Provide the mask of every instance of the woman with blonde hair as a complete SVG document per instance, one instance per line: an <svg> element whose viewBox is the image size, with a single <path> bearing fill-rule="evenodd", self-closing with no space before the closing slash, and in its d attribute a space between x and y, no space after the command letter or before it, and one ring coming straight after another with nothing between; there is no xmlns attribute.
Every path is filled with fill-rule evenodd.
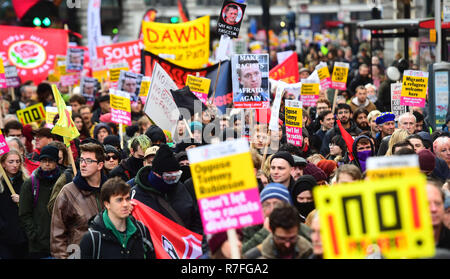
<svg viewBox="0 0 450 279"><path fill-rule="evenodd" d="M406 139L409 135L407 131L407 130L402 129L398 129L394 131L394 132L391 136L388 145L388 149L385 155L385 156L389 156L393 155L392 151L393 151L392 149L395 144L406 140Z"/></svg>
<svg viewBox="0 0 450 279"><path fill-rule="evenodd" d="M0 180L0 219L2 222L5 229L0 231L0 259L7 259L26 258L28 246L26 235L20 224L18 207L20 190L24 180L28 178L27 173L23 165L23 159L18 150L10 149L11 150L0 157L0 162L8 178L2 177ZM9 179L15 193L13 194L6 183L5 179Z"/></svg>

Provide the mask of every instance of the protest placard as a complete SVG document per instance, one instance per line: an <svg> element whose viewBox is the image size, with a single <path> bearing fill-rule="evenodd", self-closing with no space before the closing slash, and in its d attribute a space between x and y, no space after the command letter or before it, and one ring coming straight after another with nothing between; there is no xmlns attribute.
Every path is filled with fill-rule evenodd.
<svg viewBox="0 0 450 279"><path fill-rule="evenodd" d="M149 51L157 55L163 54L165 57L174 56L173 58L167 59L171 62L186 68L201 68L208 64L209 54L210 32L210 16L204 16L188 22L175 24L154 22L142 22L142 31L145 50Z"/></svg>
<svg viewBox="0 0 450 279"><path fill-rule="evenodd" d="M278 133L279 129L279 126L278 121L279 117L277 117L279 114L281 104L281 100L283 95L285 83L279 81L277 82L273 82L271 81L272 84L276 84L277 87L276 90L274 101L272 105L271 111L271 115L269 123L269 130L274 131L272 132Z"/></svg>
<svg viewBox="0 0 450 279"><path fill-rule="evenodd" d="M16 113L19 120L23 125L30 124L28 123L35 122L39 123L44 120L45 120L45 111L44 107L42 103L38 103L38 104L33 105L21 110L17 110Z"/></svg>
<svg viewBox="0 0 450 279"><path fill-rule="evenodd" d="M419 174L420 172L418 157L417 155L403 155L401 156L375 157L369 157L367 161L366 168L366 174L368 179L372 180L390 177L396 177L401 176L405 177L410 175Z"/></svg>
<svg viewBox="0 0 450 279"><path fill-rule="evenodd" d="M246 4L237 2L230 0L224 0L221 11L218 19L217 28L217 33L223 35L227 35L232 38L237 38L239 34L241 22L244 17L245 7L246 9Z"/></svg>
<svg viewBox="0 0 450 279"><path fill-rule="evenodd" d="M52 107L49 106L45 107L45 122L46 122L45 126L48 128L52 129L54 126L53 122L55 117L58 113L58 108L56 107ZM70 116L72 115L72 107L70 106L66 106L67 110L68 109Z"/></svg>
<svg viewBox="0 0 450 279"><path fill-rule="evenodd" d="M269 85L268 76L269 69L268 60L268 54L239 54L232 56L232 74L233 96L234 108L270 108L270 103Z"/></svg>
<svg viewBox="0 0 450 279"><path fill-rule="evenodd" d="M201 77L197 77L190 75L188 75L186 79L186 85L190 87L191 92L205 104L207 103L209 90L211 82L211 80L207 78Z"/></svg>
<svg viewBox="0 0 450 279"><path fill-rule="evenodd" d="M3 134L2 133L1 128L0 130L0 155L2 155L6 153L10 150L8 145L5 139Z"/></svg>
<svg viewBox="0 0 450 279"><path fill-rule="evenodd" d="M17 69L14 65L4 66L5 71L6 83L7 87L12 88L10 87L14 88L19 87L21 83L20 77L18 75Z"/></svg>
<svg viewBox="0 0 450 279"><path fill-rule="evenodd" d="M259 224L263 223L263 217L256 178L253 174L254 168L249 150L248 142L244 139L237 139L187 150L187 152L196 195L198 202L204 230L205 234L210 234L228 230Z"/></svg>
<svg viewBox="0 0 450 279"><path fill-rule="evenodd" d="M434 255L435 245L433 230L425 185L426 181L424 175L410 175L406 177L395 177L373 181L361 181L350 184L334 185L330 187L316 187L313 191L314 199L319 215L322 245L324 252L324 258L331 259L361 259L367 256L369 246L376 245L384 258L407 258L430 257Z"/></svg>
<svg viewBox="0 0 450 279"><path fill-rule="evenodd" d="M144 46L141 40L132 41L100 46L97 46L97 56L99 59L103 59L104 62L108 64L111 63L115 63L124 60L128 63L130 70L135 73L141 73L141 50Z"/></svg>
<svg viewBox="0 0 450 279"><path fill-rule="evenodd" d="M113 82L113 87L117 87L117 83L116 83L119 79L121 70L122 71L129 71L129 67L127 62L126 61L122 61L120 62L108 64L108 67L109 81Z"/></svg>
<svg viewBox="0 0 450 279"><path fill-rule="evenodd" d="M159 64L155 62L149 92L145 103L144 112L149 116L152 121L158 125L161 129L169 131L173 136L177 125L180 113L176 104L174 101L170 90L177 90L178 88L174 82Z"/></svg>
<svg viewBox="0 0 450 279"><path fill-rule="evenodd" d="M129 97L131 98L131 101L135 102L137 101L139 97L141 84L143 76L142 74L135 74L137 73L121 70L117 86L117 89L129 93Z"/></svg>
<svg viewBox="0 0 450 279"><path fill-rule="evenodd" d="M403 74L403 78L401 95L400 100L400 105L408 106L412 106L425 107L426 98L427 94L428 76L428 72L408 70L405 70Z"/></svg>
<svg viewBox="0 0 450 279"><path fill-rule="evenodd" d="M82 77L80 83L80 92L86 99L88 103L94 103L97 89L96 87L97 81L95 78L87 77Z"/></svg>
<svg viewBox="0 0 450 279"><path fill-rule="evenodd" d="M448 75L446 71L437 71L434 75L434 88L435 93L434 94L436 114L435 118L436 122L435 123L437 129L441 129L446 122L449 109L449 94L448 90L449 86L449 79Z"/></svg>
<svg viewBox="0 0 450 279"><path fill-rule="evenodd" d="M315 107L319 98L319 84L317 81L306 79L302 79L301 82L301 100L303 104L303 106L308 106Z"/></svg>
<svg viewBox="0 0 450 279"><path fill-rule="evenodd" d="M7 86L5 73L5 69L4 67L2 58L0 58L0 88L6 88Z"/></svg>
<svg viewBox="0 0 450 279"><path fill-rule="evenodd" d="M407 108L403 105L400 105L400 99L402 88L402 83L392 83L391 86L391 112L395 114L395 121L398 121L398 117L402 114L406 112Z"/></svg>
<svg viewBox="0 0 450 279"><path fill-rule="evenodd" d="M302 102L295 100L285 100L285 118L286 134L287 142L300 147L302 146L302 124L303 120L302 115Z"/></svg>
<svg viewBox="0 0 450 279"><path fill-rule="evenodd" d="M67 49L66 62L66 71L69 72L80 72L83 70L84 58L84 51L86 51L82 48L70 47Z"/></svg>
<svg viewBox="0 0 450 279"><path fill-rule="evenodd" d="M142 78L141 85L140 89L139 96L143 104L145 104L146 98L147 100L148 93L150 86L151 82L151 78L147 76L143 76Z"/></svg>
<svg viewBox="0 0 450 279"><path fill-rule="evenodd" d="M316 71L320 80L320 84L322 89L326 89L330 88L331 84L331 78L329 70L327 64L323 62L320 62L315 68Z"/></svg>
<svg viewBox="0 0 450 279"><path fill-rule="evenodd" d="M130 93L123 91L114 89L110 89L110 98L111 118L112 122L120 124L131 125L131 110Z"/></svg>
<svg viewBox="0 0 450 279"><path fill-rule="evenodd" d="M341 90L346 90L346 86L348 75L349 68L349 64L348 63L340 62L335 62L334 65L331 81L331 88Z"/></svg>

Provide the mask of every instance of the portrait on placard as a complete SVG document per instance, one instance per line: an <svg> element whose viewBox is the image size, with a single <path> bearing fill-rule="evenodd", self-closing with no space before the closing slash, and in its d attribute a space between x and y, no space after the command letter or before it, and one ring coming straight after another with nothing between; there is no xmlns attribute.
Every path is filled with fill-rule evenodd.
<svg viewBox="0 0 450 279"><path fill-rule="evenodd" d="M235 107L250 108L265 108L266 103L270 103L268 75L269 66L268 63L268 55L264 54L257 55L249 54L245 54L243 55L233 55L232 60L232 72L233 90Z"/></svg>
<svg viewBox="0 0 450 279"><path fill-rule="evenodd" d="M141 84L143 77L143 75L125 71L121 70L118 82L117 88L122 91L130 93L130 95L131 101L135 102L138 101L140 90Z"/></svg>
<svg viewBox="0 0 450 279"><path fill-rule="evenodd" d="M78 48L68 48L67 52L66 69L67 72L79 72L83 70L84 58L84 49Z"/></svg>
<svg viewBox="0 0 450 279"><path fill-rule="evenodd" d="M227 35L233 38L237 38L240 30L240 26L243 18L246 5L241 3L236 2L229 0L225 0L222 7L217 26L217 32L222 35Z"/></svg>
<svg viewBox="0 0 450 279"><path fill-rule="evenodd" d="M85 97L88 102L91 101L95 101L95 98L97 89L96 84L97 86L97 82L95 78L86 77L82 77L80 81L80 90L81 94Z"/></svg>

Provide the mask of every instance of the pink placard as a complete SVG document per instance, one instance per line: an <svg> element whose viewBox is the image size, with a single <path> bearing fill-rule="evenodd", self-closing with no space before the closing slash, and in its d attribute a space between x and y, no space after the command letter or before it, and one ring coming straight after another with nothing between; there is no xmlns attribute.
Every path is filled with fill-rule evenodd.
<svg viewBox="0 0 450 279"><path fill-rule="evenodd" d="M0 131L0 155L7 153L10 150L3 135L3 133L2 135Z"/></svg>
<svg viewBox="0 0 450 279"><path fill-rule="evenodd" d="M340 90L344 90L348 89L346 87L346 83L342 82L336 82L332 81L331 84L331 88Z"/></svg>
<svg viewBox="0 0 450 279"><path fill-rule="evenodd" d="M331 78L329 77L327 78L325 78L321 80L320 81L321 88L326 90L326 89L330 88L331 84Z"/></svg>
<svg viewBox="0 0 450 279"><path fill-rule="evenodd" d="M301 95L301 100L304 106L316 107L317 101L319 99L319 95Z"/></svg>
<svg viewBox="0 0 450 279"><path fill-rule="evenodd" d="M112 108L111 109L111 120L115 123L123 124L126 125L131 126L131 112L124 111Z"/></svg>
<svg viewBox="0 0 450 279"><path fill-rule="evenodd" d="M424 98L420 98L410 97L401 96L400 99L400 105L406 106L410 106L425 107L426 100Z"/></svg>
<svg viewBox="0 0 450 279"><path fill-rule="evenodd" d="M286 126L286 138L288 143L301 147L302 145L302 128L296 127Z"/></svg>
<svg viewBox="0 0 450 279"><path fill-rule="evenodd" d="M260 224L264 221L262 209L260 201L259 192L257 188L253 188L249 190L240 191L202 199L198 201L200 211L205 235L206 234L212 234L230 229L235 229Z"/></svg>
<svg viewBox="0 0 450 279"><path fill-rule="evenodd" d="M7 87L6 78L5 74L4 73L0 73L0 88L5 88Z"/></svg>

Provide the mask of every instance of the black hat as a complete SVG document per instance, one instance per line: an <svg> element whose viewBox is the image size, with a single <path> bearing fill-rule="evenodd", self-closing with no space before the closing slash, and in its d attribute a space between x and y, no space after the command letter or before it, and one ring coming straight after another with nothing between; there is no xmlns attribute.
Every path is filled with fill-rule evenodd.
<svg viewBox="0 0 450 279"><path fill-rule="evenodd" d="M182 152L178 152L175 156L175 157L177 160L179 162L183 160L188 160L187 154L186 151L180 151Z"/></svg>
<svg viewBox="0 0 450 279"><path fill-rule="evenodd" d="M106 146L106 145L110 145L114 147L120 147L120 140L119 136L113 135L108 135L108 136L104 138L103 144Z"/></svg>
<svg viewBox="0 0 450 279"><path fill-rule="evenodd" d="M114 146L110 145L104 145L104 149L106 154L110 153L114 153L117 157L118 156L120 162L121 158L121 154L120 153Z"/></svg>
<svg viewBox="0 0 450 279"><path fill-rule="evenodd" d="M151 125L147 130L145 134L152 142L153 143L160 141L164 143L166 143L166 138L164 133L162 129L159 127L155 125Z"/></svg>
<svg viewBox="0 0 450 279"><path fill-rule="evenodd" d="M45 158L51 159L52 160L56 162L58 162L59 158L58 154L59 152L58 148L54 146L49 145L45 145L41 150L40 156L39 157L39 161L40 161Z"/></svg>
<svg viewBox="0 0 450 279"><path fill-rule="evenodd" d="M317 184L317 182L315 178L311 175L303 175L299 177L299 178L295 183L292 189L292 195L293 199L297 199L295 198L301 193L308 190L312 192L312 190Z"/></svg>
<svg viewBox="0 0 450 279"><path fill-rule="evenodd" d="M295 165L295 163L294 159L290 153L286 151L279 151L273 155L270 161L271 163L273 159L277 158L281 158L285 160L289 163L291 167Z"/></svg>
<svg viewBox="0 0 450 279"><path fill-rule="evenodd" d="M161 144L153 160L152 166L152 170L156 173L160 174L160 176L163 172L167 172L180 170L180 166L172 151L169 146L165 144Z"/></svg>
<svg viewBox="0 0 450 279"><path fill-rule="evenodd" d="M100 102L98 103L103 102L110 102L110 96L108 95L103 95L101 96L100 96L98 100Z"/></svg>

